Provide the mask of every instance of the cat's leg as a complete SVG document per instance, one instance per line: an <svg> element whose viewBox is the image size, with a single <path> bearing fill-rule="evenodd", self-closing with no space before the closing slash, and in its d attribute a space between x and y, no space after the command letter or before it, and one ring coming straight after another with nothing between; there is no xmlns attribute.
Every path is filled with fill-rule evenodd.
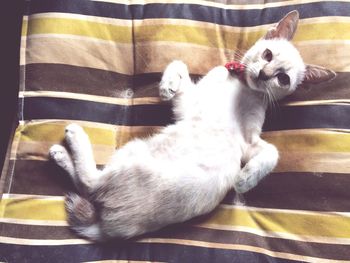
<svg viewBox="0 0 350 263"><path fill-rule="evenodd" d="M76 124L71 124L66 127L65 132L65 139L70 149L71 153L71 157L74 165L75 171L75 176L76 178L72 181L78 181L84 185L88 190L93 188L100 176L101 171L97 170L96 165L93 154L91 143L88 137L83 128Z"/></svg>
<svg viewBox="0 0 350 263"><path fill-rule="evenodd" d="M167 66L163 74L159 87L159 94L161 99L165 101L170 100L176 96L181 95L185 89L193 85L193 84L189 75L188 69L186 65L181 61L175 60Z"/></svg>
<svg viewBox="0 0 350 263"><path fill-rule="evenodd" d="M73 181L76 181L74 165L70 155L64 146L60 145L54 145L50 148L49 153L50 159L51 159L60 167L69 174Z"/></svg>
<svg viewBox="0 0 350 263"><path fill-rule="evenodd" d="M257 185L261 179L262 179L274 169L277 164L279 156L278 152L275 146L261 139L260 139L255 143L248 147L244 157L246 162L245 166L241 169L238 175L235 180L234 187L237 193L243 193L248 191Z"/></svg>

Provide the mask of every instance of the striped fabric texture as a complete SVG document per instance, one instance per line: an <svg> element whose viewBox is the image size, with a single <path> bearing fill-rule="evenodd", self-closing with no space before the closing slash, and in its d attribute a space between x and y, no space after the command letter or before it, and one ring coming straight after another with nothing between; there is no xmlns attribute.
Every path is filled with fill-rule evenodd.
<svg viewBox="0 0 350 263"><path fill-rule="evenodd" d="M132 0L128 1L110 0L27 0L22 30L19 105L19 120L1 177L0 190L2 197L0 205L0 262L125 262L346 262L350 262L350 29L350 1L283 0L253 1L229 0L225 1L197 0ZM128 241L94 244L79 238L69 231L65 218L64 194L75 189L63 172L48 160L48 148L55 143L62 143L65 125L74 122L81 124L90 136L97 164L102 167L114 150L133 138L149 136L172 121L171 106L160 102L157 87L162 72L167 64L176 59L184 60L195 80L214 66L221 65L246 51L272 25L294 8L299 11L301 19L293 42L307 63L328 67L339 73L334 81L316 86L305 86L277 106L270 108L264 128L263 137L278 148L281 156L278 168L241 200L236 200L234 192L230 192L217 209L208 215Z"/></svg>

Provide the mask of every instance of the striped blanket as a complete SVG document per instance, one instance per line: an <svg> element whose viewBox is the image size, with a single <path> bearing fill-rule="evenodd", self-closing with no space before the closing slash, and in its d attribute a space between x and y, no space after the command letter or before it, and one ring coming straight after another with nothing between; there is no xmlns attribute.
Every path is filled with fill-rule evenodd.
<svg viewBox="0 0 350 263"><path fill-rule="evenodd" d="M0 262L90 262L114 260L126 261L181 262L350 262L350 25L350 1L284 0L252 1L230 0L225 1L189 0L184 3L177 0L27 0L22 30L19 105L19 120L1 177L0 192L2 196L0 207ZM130 241L95 244L76 237L67 227L63 203L65 193L74 190L72 184L61 170L48 161L48 149L53 144L62 142L65 126L73 121L82 125L91 138L97 164L102 166L114 150L133 138L148 136L172 121L171 107L159 101L157 86L165 66L174 59L184 60L194 78L204 74L214 66L221 65L244 52L273 24L294 8L300 12L301 20L294 41L306 62L331 68L339 73L335 81L314 87L304 87L270 111L264 127L263 137L279 149L281 157L278 167L256 188L244 195L243 203L238 203L233 192L229 193L217 209L208 215L149 234Z"/></svg>

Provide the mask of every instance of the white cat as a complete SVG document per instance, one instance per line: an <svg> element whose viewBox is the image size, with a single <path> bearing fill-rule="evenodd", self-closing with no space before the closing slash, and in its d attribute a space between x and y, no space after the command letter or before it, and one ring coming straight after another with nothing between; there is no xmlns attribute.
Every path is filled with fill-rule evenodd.
<svg viewBox="0 0 350 263"><path fill-rule="evenodd" d="M288 14L247 52L241 61L246 67L244 82L234 76L223 66L215 67L195 85L191 80L186 65L179 61L172 62L165 70L159 88L160 95L163 100L173 100L176 123L163 128L160 133L146 139L138 139L131 141L116 151L103 170L97 170L88 136L79 125L71 124L66 127L65 139L70 149L70 154L63 146L55 145L50 148L50 156L57 164L66 170L80 191L82 196L75 194L67 195L66 206L70 227L81 236L92 240L100 241L115 237L120 238L128 238L148 232L210 212L217 206L231 188L242 194L256 186L258 182L274 169L278 160L277 148L259 138L269 100L282 98L290 94L303 82L317 83L335 78L335 72L319 67L305 65L298 52L290 42L296 30L299 16L297 10Z"/></svg>

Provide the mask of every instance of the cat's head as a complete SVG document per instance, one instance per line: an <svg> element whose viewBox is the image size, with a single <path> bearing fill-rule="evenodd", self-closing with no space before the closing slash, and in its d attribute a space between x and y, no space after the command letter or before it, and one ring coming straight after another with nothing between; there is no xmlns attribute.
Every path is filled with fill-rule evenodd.
<svg viewBox="0 0 350 263"><path fill-rule="evenodd" d="M305 65L298 51L290 42L294 35L298 24L299 14L297 11L292 11L280 20L276 26L269 29L265 36L256 42L247 52L242 59L242 63L246 65L246 70L245 75L247 84L251 89L272 94L275 99L280 99L294 92L300 83L311 83L315 84L333 79L336 75L333 71L322 67L311 65Z"/></svg>

